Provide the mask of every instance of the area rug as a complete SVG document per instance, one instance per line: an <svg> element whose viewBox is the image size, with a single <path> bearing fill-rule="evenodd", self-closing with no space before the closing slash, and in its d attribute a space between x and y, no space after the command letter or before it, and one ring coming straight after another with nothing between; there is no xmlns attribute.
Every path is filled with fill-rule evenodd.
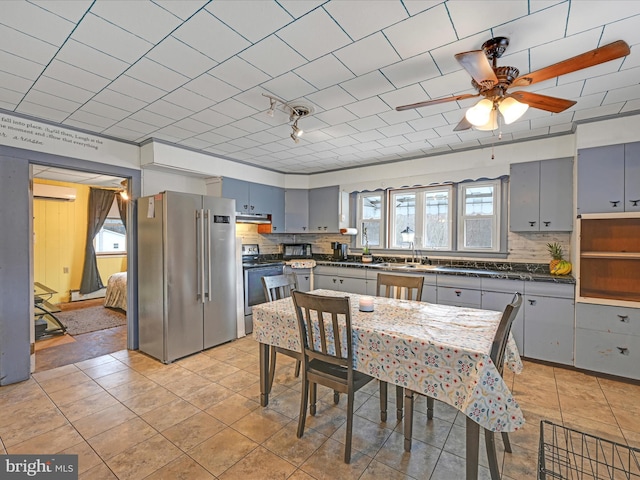
<svg viewBox="0 0 640 480"><path fill-rule="evenodd" d="M99 305L85 308L63 311L55 314L67 329L67 333L71 335L79 335L95 331L121 326L126 324L126 314L123 310L110 308Z"/></svg>

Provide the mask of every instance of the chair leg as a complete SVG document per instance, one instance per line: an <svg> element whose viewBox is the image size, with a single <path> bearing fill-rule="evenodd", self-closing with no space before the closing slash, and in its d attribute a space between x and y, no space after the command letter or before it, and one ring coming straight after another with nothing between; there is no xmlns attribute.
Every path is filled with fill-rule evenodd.
<svg viewBox="0 0 640 480"><path fill-rule="evenodd" d="M382 422L386 422L387 418L387 382L380 381L380 417Z"/></svg>
<svg viewBox="0 0 640 480"><path fill-rule="evenodd" d="M301 362L300 360L296 360L295 372L295 376L296 378L300 376Z"/></svg>
<svg viewBox="0 0 640 480"><path fill-rule="evenodd" d="M347 415L346 432L345 445L344 462L348 464L350 463L351 453L352 434L353 428L353 415L354 393L352 389L347 392Z"/></svg>
<svg viewBox="0 0 640 480"><path fill-rule="evenodd" d="M489 430L485 429L485 439L486 449L488 460L491 477L492 480L500 480L500 477L496 452L494 432Z"/></svg>
<svg viewBox="0 0 640 480"><path fill-rule="evenodd" d="M502 432L502 437L505 450L505 452L510 453L512 453L512 450L509 437L507 432Z"/></svg>
<svg viewBox="0 0 640 480"><path fill-rule="evenodd" d="M396 396L397 416L397 420L398 422L402 421L403 415L403 404L404 392L404 388L400 386L396 386Z"/></svg>
<svg viewBox="0 0 640 480"><path fill-rule="evenodd" d="M433 419L434 403L434 398L430 397L427 397L427 419L429 420Z"/></svg>
<svg viewBox="0 0 640 480"><path fill-rule="evenodd" d="M269 371L269 376L268 393L270 393L272 389L273 382L274 382L276 362L276 348L272 346L271 346L270 350Z"/></svg>
<svg viewBox="0 0 640 480"><path fill-rule="evenodd" d="M413 391L408 389L404 389L404 449L407 453L411 451L412 437L413 405L414 401L414 396Z"/></svg>
<svg viewBox="0 0 640 480"><path fill-rule="evenodd" d="M340 394L339 392L334 390L334 398L333 396L334 404L337 405L338 405L340 400Z"/></svg>
<svg viewBox="0 0 640 480"><path fill-rule="evenodd" d="M306 375L303 374L301 393L300 409L299 420L298 424L297 437L300 438L303 436L305 425L307 406L309 394L309 383L306 378Z"/></svg>
<svg viewBox="0 0 640 480"><path fill-rule="evenodd" d="M316 406L317 388L317 384L313 383L310 386L310 406L309 410L311 415L315 417L316 411Z"/></svg>

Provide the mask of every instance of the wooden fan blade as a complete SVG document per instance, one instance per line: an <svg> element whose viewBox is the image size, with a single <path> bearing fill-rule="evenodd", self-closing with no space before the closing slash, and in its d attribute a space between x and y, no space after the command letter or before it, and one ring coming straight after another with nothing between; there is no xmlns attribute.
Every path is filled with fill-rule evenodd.
<svg viewBox="0 0 640 480"><path fill-rule="evenodd" d="M491 81L495 84L499 82L494 71L484 51L480 50L476 50L474 51L464 52L456 54L455 58L461 65L472 77L479 85L487 81Z"/></svg>
<svg viewBox="0 0 640 480"><path fill-rule="evenodd" d="M528 104L530 106L539 109L555 113L561 112L569 108L577 103L576 101L568 100L530 92L522 91L516 91L518 92L513 92L507 95L522 103Z"/></svg>
<svg viewBox="0 0 640 480"><path fill-rule="evenodd" d="M544 68L519 77L515 79L511 86L524 86L543 81L552 78L570 73L629 55L630 49L626 42L620 40L604 46L584 53Z"/></svg>
<svg viewBox="0 0 640 480"><path fill-rule="evenodd" d="M411 109L419 108L432 105L465 99L479 96L479 94L464 94L456 96L439 98L440 99L429 100L412 104L395 107L397 111L401 111Z"/></svg>
<svg viewBox="0 0 640 480"><path fill-rule="evenodd" d="M467 117L463 117L462 119L453 130L454 131L460 131L467 130L471 128L472 128L472 124L465 118Z"/></svg>

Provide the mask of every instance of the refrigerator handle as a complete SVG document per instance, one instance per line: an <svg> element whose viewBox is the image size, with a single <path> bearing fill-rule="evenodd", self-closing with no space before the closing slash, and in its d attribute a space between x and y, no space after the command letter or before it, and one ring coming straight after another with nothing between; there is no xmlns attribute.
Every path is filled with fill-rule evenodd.
<svg viewBox="0 0 640 480"><path fill-rule="evenodd" d="M207 232L206 244L207 246L207 259L206 263L207 271L207 298L210 303L212 299L211 272L212 267L211 246L211 221L212 221L210 209L207 208L205 218L206 218Z"/></svg>
<svg viewBox="0 0 640 480"><path fill-rule="evenodd" d="M205 282L204 261L204 253L205 249L204 244L204 210L200 209L198 216L200 220L200 243L198 267L199 267L200 282L199 293L203 304L204 302L204 286Z"/></svg>

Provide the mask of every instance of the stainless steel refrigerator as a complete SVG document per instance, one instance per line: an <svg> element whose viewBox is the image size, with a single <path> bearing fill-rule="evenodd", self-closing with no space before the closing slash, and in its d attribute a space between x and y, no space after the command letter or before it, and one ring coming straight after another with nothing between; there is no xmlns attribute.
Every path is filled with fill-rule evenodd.
<svg viewBox="0 0 640 480"><path fill-rule="evenodd" d="M138 199L138 262L139 316L139 350L167 363L236 338L237 328L235 244L235 200L174 192L165 192Z"/></svg>

